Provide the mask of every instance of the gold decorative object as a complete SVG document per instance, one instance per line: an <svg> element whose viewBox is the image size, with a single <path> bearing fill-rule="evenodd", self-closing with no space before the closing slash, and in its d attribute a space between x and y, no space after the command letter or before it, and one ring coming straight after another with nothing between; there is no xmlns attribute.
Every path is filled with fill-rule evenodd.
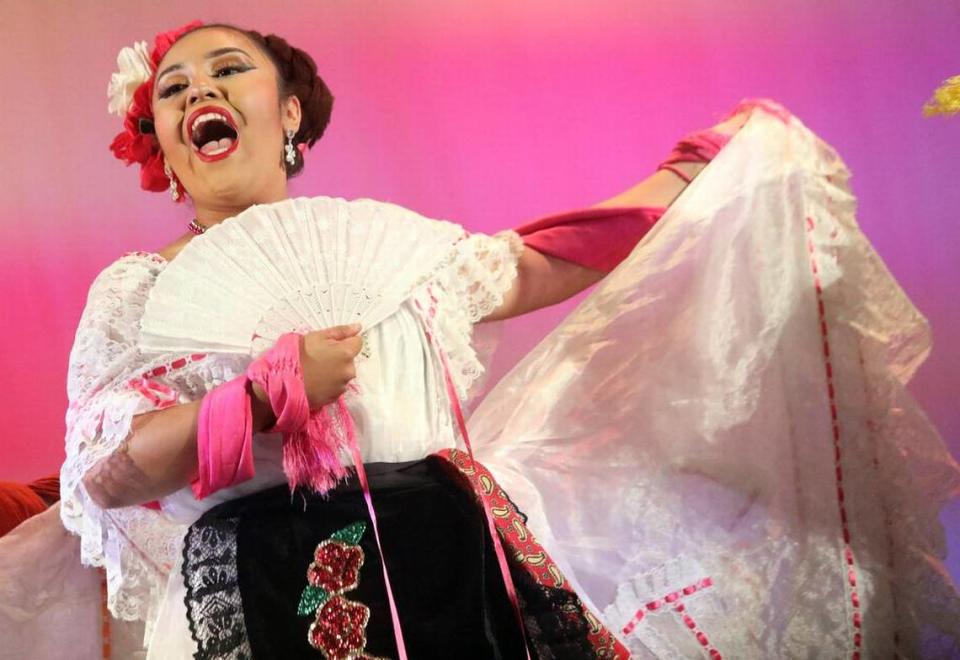
<svg viewBox="0 0 960 660"><path fill-rule="evenodd" d="M926 117L937 115L950 115L960 113L960 75L948 79L938 88L934 92L933 96L925 105L923 109L923 115Z"/></svg>

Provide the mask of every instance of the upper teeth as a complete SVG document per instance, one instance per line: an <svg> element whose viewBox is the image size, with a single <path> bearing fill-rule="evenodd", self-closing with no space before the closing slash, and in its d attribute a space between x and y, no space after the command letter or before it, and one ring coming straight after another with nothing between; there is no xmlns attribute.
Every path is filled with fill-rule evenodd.
<svg viewBox="0 0 960 660"><path fill-rule="evenodd" d="M207 121L216 120L230 124L222 114L218 113L210 112L201 115L194 120L191 130L192 134L196 132L197 128L203 123Z"/></svg>

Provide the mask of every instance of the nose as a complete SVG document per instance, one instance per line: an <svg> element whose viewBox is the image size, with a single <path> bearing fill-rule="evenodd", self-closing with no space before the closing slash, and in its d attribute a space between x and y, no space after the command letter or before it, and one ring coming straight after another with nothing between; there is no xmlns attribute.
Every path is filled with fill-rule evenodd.
<svg viewBox="0 0 960 660"><path fill-rule="evenodd" d="M202 101L221 98L221 94L212 86L205 82L198 81L189 89L188 100L188 104L193 105Z"/></svg>

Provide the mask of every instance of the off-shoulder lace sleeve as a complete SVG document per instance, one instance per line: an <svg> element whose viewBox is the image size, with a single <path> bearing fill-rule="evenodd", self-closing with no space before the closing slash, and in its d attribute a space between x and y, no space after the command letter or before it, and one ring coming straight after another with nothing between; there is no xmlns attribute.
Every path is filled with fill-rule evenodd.
<svg viewBox="0 0 960 660"><path fill-rule="evenodd" d="M61 470L61 515L65 528L81 537L81 557L83 564L106 567L109 608L116 618L149 620L151 603L156 603L170 569L180 529L157 512L140 506L109 510L100 509L88 496L81 480L88 469L115 450L130 431L133 415L175 403L177 394L161 385L157 391L149 391L150 381L141 376L146 364L136 347L136 334L146 297L155 276L156 261L124 257L102 270L91 285L69 358L67 390L69 405L66 415L66 459Z"/></svg>
<svg viewBox="0 0 960 660"><path fill-rule="evenodd" d="M442 345L448 356L455 386L461 399L465 399L485 369L474 342L473 325L494 311L502 302L516 279L518 262L523 249L522 239L512 229L492 235L473 233L456 244L447 267L442 270L431 288L436 299L437 318L436 323Z"/></svg>

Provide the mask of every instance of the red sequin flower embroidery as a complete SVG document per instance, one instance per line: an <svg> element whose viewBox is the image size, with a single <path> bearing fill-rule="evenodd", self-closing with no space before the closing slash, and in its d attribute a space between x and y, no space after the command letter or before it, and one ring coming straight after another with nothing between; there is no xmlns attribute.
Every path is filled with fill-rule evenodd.
<svg viewBox="0 0 960 660"><path fill-rule="evenodd" d="M309 565L307 575L308 581L312 586L321 588L332 593L346 591L356 588L359 578L359 572L364 560L364 553L358 545L349 545L343 542L331 538L319 544L314 554L315 561Z"/></svg>
<svg viewBox="0 0 960 660"><path fill-rule="evenodd" d="M368 607L338 595L327 601L319 610L315 622L311 624L309 631L309 640L312 646L322 651L325 657L331 660L338 660L358 657L362 652L366 643L366 627L370 613Z"/></svg>
<svg viewBox="0 0 960 660"><path fill-rule="evenodd" d="M299 616L310 616L316 613L315 621L310 625L307 637L310 644L321 652L326 660L377 660L364 652L366 641L366 627L370 614L369 608L364 604L349 600L342 593L356 588L359 582L359 573L364 561L364 552L358 544L366 528L366 522L356 522L332 534L317 546L314 553L314 560L307 569L307 585L302 594L298 608Z"/></svg>

